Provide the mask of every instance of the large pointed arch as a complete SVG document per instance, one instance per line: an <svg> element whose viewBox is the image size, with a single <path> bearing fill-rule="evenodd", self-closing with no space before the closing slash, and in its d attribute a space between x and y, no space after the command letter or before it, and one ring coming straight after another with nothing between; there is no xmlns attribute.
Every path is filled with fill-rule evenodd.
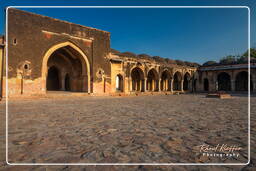
<svg viewBox="0 0 256 171"><path fill-rule="evenodd" d="M152 68L148 71L147 76L147 85L146 87L148 91L156 91L161 87L158 87L159 75L155 68Z"/></svg>
<svg viewBox="0 0 256 171"><path fill-rule="evenodd" d="M182 76L181 72L177 71L176 71L173 76L173 85L172 86L174 91L180 91L183 89L181 88L182 82Z"/></svg>
<svg viewBox="0 0 256 171"><path fill-rule="evenodd" d="M88 59L84 52L77 46L71 42L67 41L69 42L65 42L57 44L48 49L46 53L45 53L43 57L41 74L42 84L42 90L45 91L46 91L46 85L48 70L48 61L52 54L58 50L64 48L68 48L74 52L78 55L81 61L82 69L82 76L84 77L88 77L86 78L87 82L87 91L89 94L91 89L90 86L90 64ZM71 52L67 52L71 55L73 54Z"/></svg>
<svg viewBox="0 0 256 171"><path fill-rule="evenodd" d="M186 91L190 90L190 79L191 77L189 73L187 71L184 75L183 82L183 90Z"/></svg>
<svg viewBox="0 0 256 171"><path fill-rule="evenodd" d="M161 74L161 83L160 85L161 91L170 91L171 89L171 85L172 87L171 83L170 78L171 80L171 72L167 69L165 69Z"/></svg>
<svg viewBox="0 0 256 171"><path fill-rule="evenodd" d="M131 69L131 90L134 91L142 91L140 92L144 91L144 74L143 69L137 66Z"/></svg>

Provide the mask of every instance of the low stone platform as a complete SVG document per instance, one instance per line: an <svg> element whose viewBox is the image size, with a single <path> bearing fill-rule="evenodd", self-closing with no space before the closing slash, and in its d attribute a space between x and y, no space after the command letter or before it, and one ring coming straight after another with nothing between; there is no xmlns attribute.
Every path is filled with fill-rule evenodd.
<svg viewBox="0 0 256 171"><path fill-rule="evenodd" d="M206 97L209 98L216 98L225 99L233 97L229 94L225 93L210 93L212 94L207 94Z"/></svg>

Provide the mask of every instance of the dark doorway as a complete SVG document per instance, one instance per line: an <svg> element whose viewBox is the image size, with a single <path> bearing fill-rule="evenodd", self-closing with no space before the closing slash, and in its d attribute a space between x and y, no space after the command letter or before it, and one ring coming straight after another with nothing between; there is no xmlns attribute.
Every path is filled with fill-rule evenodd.
<svg viewBox="0 0 256 171"><path fill-rule="evenodd" d="M248 72L244 71L241 71L243 72L238 73L236 77L235 84L235 90L238 91L248 91ZM253 89L253 84L251 78L250 79L250 88L252 92Z"/></svg>
<svg viewBox="0 0 256 171"><path fill-rule="evenodd" d="M47 82L47 90L50 90L55 91L60 90L59 74L59 72L57 68L53 66L48 69Z"/></svg>
<svg viewBox="0 0 256 171"><path fill-rule="evenodd" d="M143 87L145 86L143 86L144 80L144 76L143 71L139 68L137 67L133 69L131 73L132 83L132 90L135 91L144 91Z"/></svg>
<svg viewBox="0 0 256 171"><path fill-rule="evenodd" d="M221 91L231 91L231 82L230 75L224 72L223 72L219 74L218 77L218 90Z"/></svg>
<svg viewBox="0 0 256 171"><path fill-rule="evenodd" d="M209 91L209 82L207 78L205 78L204 81L204 91Z"/></svg>
<svg viewBox="0 0 256 171"><path fill-rule="evenodd" d="M147 81L147 90L150 91L157 91L158 87L157 80L158 78L156 70L152 69L148 72Z"/></svg>
<svg viewBox="0 0 256 171"><path fill-rule="evenodd" d="M124 92L123 91L123 79L122 75L118 74L116 77L116 91Z"/></svg>
<svg viewBox="0 0 256 171"><path fill-rule="evenodd" d="M69 74L66 74L65 79L65 89L66 91L70 91L71 90L70 85L70 79Z"/></svg>
<svg viewBox="0 0 256 171"><path fill-rule="evenodd" d="M161 91L170 91L171 87L170 89L171 86L170 81L170 75L169 71L165 70L162 74L161 79L161 85L160 85L161 87Z"/></svg>
<svg viewBox="0 0 256 171"><path fill-rule="evenodd" d="M196 86L197 88L197 79L194 79L193 86L193 92L196 92L197 91Z"/></svg>
<svg viewBox="0 0 256 171"><path fill-rule="evenodd" d="M182 77L180 72L176 72L174 75L173 86L173 90L176 91L181 91L181 77Z"/></svg>
<svg viewBox="0 0 256 171"><path fill-rule="evenodd" d="M187 72L184 76L183 89L183 90L188 91L189 89L189 84L190 76Z"/></svg>

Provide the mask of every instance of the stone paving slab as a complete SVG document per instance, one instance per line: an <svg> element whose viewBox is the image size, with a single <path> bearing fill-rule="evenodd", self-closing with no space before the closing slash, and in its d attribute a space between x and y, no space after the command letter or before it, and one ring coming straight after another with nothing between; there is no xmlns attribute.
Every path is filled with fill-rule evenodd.
<svg viewBox="0 0 256 171"><path fill-rule="evenodd" d="M64 162L81 163L99 162L104 163L149 163L153 162L164 163L199 162L203 163L220 162L229 163L246 162L248 157L247 150L247 119L248 101L247 97L234 97L230 99L215 99L207 98L203 95L195 95L185 94L183 95L168 95L125 97L71 97L60 99L17 100L9 102L9 162L22 163L26 162L35 163L60 163ZM1 145L1 161L0 169L20 170L50 168L58 170L81 170L86 168L90 170L106 169L115 170L163 170L167 169L184 170L188 168L199 168L195 166L186 167L182 166L169 167L165 166L128 166L92 166L88 167L82 166L6 166L5 161L5 147L4 124L2 124L0 137ZM236 145L242 147L239 158L232 157L220 158L202 156L199 148L201 144L215 145L220 144ZM251 109L252 135L255 135L255 105L256 98L251 98ZM255 136L252 136L251 158L253 159L251 165L245 169L255 167ZM210 166L206 168L229 170L234 168L241 169L246 166L224 166L220 168L216 166ZM1 121L5 120L5 109L1 111ZM5 103L0 101L0 108L4 109Z"/></svg>

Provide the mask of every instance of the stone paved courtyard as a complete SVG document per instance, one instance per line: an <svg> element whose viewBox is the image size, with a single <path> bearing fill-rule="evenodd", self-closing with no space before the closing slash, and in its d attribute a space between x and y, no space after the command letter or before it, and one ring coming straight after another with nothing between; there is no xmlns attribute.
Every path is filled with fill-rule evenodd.
<svg viewBox="0 0 256 171"><path fill-rule="evenodd" d="M13 100L9 102L9 163L18 163L86 163L90 162L97 163L150 163L155 162L162 163L201 162L214 163L219 162L230 163L247 162L247 145L248 141L247 132L247 110L248 98L245 96L235 96L230 99L225 99L205 98L205 95L198 95L187 94L183 95L171 95L116 97L70 97L51 99L43 98L39 99ZM236 145L242 147L239 157L208 157L201 155L199 147L202 143L214 146L221 144ZM255 134L255 121L256 97L251 97L251 109L252 134ZM5 150L4 146L5 140L4 124L1 125L1 161L5 160ZM255 136L252 136L251 156L255 163ZM5 103L0 101L1 113L1 120L5 120ZM4 162L1 162L1 168L8 168ZM70 166L59 166L57 168L67 168ZM223 166L231 170L232 166ZM242 168L245 166L236 166ZM17 169L17 165L13 167Z"/></svg>

